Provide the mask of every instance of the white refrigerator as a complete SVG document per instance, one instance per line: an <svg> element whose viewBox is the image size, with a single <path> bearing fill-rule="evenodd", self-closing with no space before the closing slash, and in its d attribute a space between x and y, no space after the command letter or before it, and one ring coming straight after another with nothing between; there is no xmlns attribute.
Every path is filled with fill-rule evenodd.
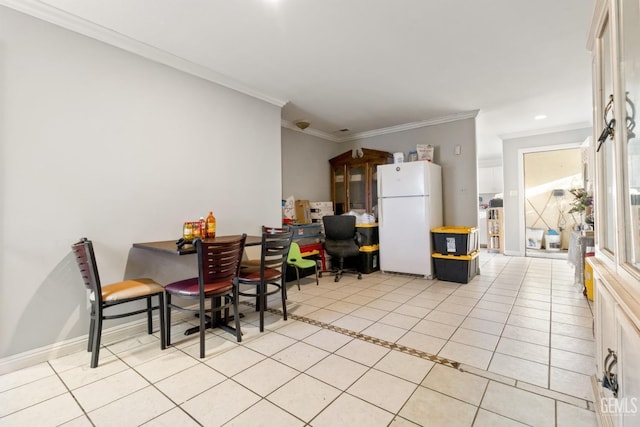
<svg viewBox="0 0 640 427"><path fill-rule="evenodd" d="M429 278L433 277L432 244L431 228L443 226L442 189L441 166L425 161L381 165L377 166L378 216L380 252L380 271L414 274Z"/></svg>

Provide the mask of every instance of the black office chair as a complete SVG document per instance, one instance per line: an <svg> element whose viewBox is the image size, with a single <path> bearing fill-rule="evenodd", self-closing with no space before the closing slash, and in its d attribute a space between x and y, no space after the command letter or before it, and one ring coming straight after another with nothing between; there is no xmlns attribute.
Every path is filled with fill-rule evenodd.
<svg viewBox="0 0 640 427"><path fill-rule="evenodd" d="M345 272L351 272L357 274L358 279L362 279L362 274L356 268L344 269L344 263L346 258L359 256L360 236L356 229L356 220L355 216L349 215L332 215L323 217L325 237L324 246L325 250L332 258L332 272L336 272L334 280L337 283ZM335 266L335 259L338 263L337 269Z"/></svg>

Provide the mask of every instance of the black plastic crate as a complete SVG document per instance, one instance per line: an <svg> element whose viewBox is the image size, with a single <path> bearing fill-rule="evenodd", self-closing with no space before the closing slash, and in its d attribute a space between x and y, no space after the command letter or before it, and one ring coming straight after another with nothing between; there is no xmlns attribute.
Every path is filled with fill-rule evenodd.
<svg viewBox="0 0 640 427"><path fill-rule="evenodd" d="M359 255L359 262L358 271L364 274L369 274L379 270L380 266L379 257L379 250L374 250L372 251L361 251Z"/></svg>
<svg viewBox="0 0 640 427"><path fill-rule="evenodd" d="M361 238L360 246L371 246L379 244L379 229L378 224L359 224L355 226L357 231L360 234Z"/></svg>
<svg viewBox="0 0 640 427"><path fill-rule="evenodd" d="M479 272L478 261L479 250L469 255L464 255L458 256L452 255L432 254L435 270L435 275L438 280L467 284Z"/></svg>
<svg viewBox="0 0 640 427"><path fill-rule="evenodd" d="M446 226L432 229L434 245L434 252L443 255L468 255L478 250L478 227L454 226Z"/></svg>

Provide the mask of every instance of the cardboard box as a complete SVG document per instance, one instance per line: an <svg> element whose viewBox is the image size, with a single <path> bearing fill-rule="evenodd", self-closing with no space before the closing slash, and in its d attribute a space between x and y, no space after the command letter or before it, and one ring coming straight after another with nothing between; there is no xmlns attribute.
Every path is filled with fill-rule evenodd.
<svg viewBox="0 0 640 427"><path fill-rule="evenodd" d="M310 204L308 200L295 200L295 210L296 222L299 224L311 224L311 211Z"/></svg>
<svg viewBox="0 0 640 427"><path fill-rule="evenodd" d="M333 211L333 202L329 201L325 202L314 201L310 202L310 207L313 209L318 209L322 211Z"/></svg>

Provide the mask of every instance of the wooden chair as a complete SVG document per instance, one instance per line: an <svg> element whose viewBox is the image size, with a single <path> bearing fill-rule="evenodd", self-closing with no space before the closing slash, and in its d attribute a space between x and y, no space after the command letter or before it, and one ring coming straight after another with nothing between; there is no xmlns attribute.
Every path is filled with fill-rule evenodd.
<svg viewBox="0 0 640 427"><path fill-rule="evenodd" d="M168 284L165 288L166 295L167 345L170 345L171 312L172 308L180 311L196 313L199 317L200 351L200 358L205 358L205 332L208 312L210 327L220 327L235 334L237 341L241 343L242 337L238 308L238 275L246 238L246 233L241 236L208 241L197 239L193 242L197 249L198 265L198 277L188 279ZM172 303L172 295L185 299L197 299L199 303L198 310L191 309ZM235 328L228 327L229 309L232 305L234 309ZM223 310L225 314L224 323L220 323L220 315ZM211 302L209 310L205 308L205 302L209 298ZM220 304L223 297L225 304Z"/></svg>
<svg viewBox="0 0 640 427"><path fill-rule="evenodd" d="M132 279L102 286L100 280L92 242L85 238L71 246L86 288L90 291L89 298L91 305L91 316L87 351L92 351L91 368L95 368L98 364L103 320L115 319L147 312L148 333L152 335L152 311L159 309L160 325L161 349L165 350L166 346L164 307L164 288L151 279L147 278ZM136 301L146 299L146 308L110 315L103 314L105 310L114 306ZM152 306L152 299L156 295L159 302L157 306Z"/></svg>
<svg viewBox="0 0 640 427"><path fill-rule="evenodd" d="M278 292L281 293L283 317L287 321L286 304L286 286L285 279L288 255L294 230L287 228L277 228L263 227L261 249L260 266L249 266L241 268L239 275L239 282L241 286L253 286L253 290L240 291L240 295L255 297L256 303L256 310L260 312L260 332L264 332L264 312L267 306L267 297Z"/></svg>

